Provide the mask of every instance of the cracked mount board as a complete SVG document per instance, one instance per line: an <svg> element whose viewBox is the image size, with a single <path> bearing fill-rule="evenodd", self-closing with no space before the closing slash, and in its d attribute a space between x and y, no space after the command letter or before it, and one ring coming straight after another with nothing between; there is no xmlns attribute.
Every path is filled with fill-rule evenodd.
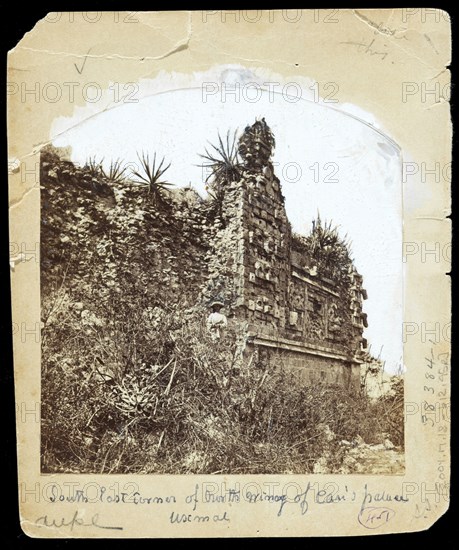
<svg viewBox="0 0 459 550"><path fill-rule="evenodd" d="M425 7L387 10L315 10L168 12L61 12L47 14L8 55L9 216L18 453L20 519L23 530L31 537L222 537L367 535L424 530L448 510L449 484L450 221L451 129L449 105L450 21L447 13Z"/></svg>

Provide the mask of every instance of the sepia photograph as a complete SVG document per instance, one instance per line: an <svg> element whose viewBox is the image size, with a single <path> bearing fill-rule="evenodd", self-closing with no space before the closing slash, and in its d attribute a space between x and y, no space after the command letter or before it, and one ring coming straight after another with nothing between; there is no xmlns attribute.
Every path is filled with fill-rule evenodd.
<svg viewBox="0 0 459 550"><path fill-rule="evenodd" d="M336 109L334 101L316 101L313 92L287 84L275 91L255 69L223 65L189 82L189 87L141 95L174 80L174 75L162 75L157 81L136 83L138 98L83 121L84 109L69 119L60 116L53 125L49 143L40 151L41 222L42 399L41 468L45 473L268 474L401 474L404 470L401 237L401 157L399 147L382 131L352 113Z"/></svg>
<svg viewBox="0 0 459 550"><path fill-rule="evenodd" d="M450 504L451 206L451 139L450 97L451 23L448 13L434 8L329 9L50 12L28 27L8 54L8 175L11 286L19 524L26 536L42 538L183 538L359 536L421 531L441 521Z"/></svg>

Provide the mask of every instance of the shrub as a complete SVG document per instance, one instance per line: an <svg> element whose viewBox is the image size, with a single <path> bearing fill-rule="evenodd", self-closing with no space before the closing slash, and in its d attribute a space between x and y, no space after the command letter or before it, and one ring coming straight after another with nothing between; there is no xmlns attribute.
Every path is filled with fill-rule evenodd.
<svg viewBox="0 0 459 550"><path fill-rule="evenodd" d="M138 178L138 183L146 186L155 203L160 204L165 202L164 191L173 184L162 180L162 175L170 168L170 162L167 166L163 167L165 161L164 157L159 164L156 163L156 153L154 153L153 159L151 162L148 153L141 152L143 153L141 155L137 154L141 166L140 170L132 170L132 174Z"/></svg>
<svg viewBox="0 0 459 550"><path fill-rule="evenodd" d="M338 227L334 227L330 221L323 224L319 214L313 222L311 232L306 236L293 234L293 246L311 259L316 266L318 272L327 277L334 280L339 284L345 287L349 282L349 273L352 266L352 259L351 246L346 237L342 238L338 232Z"/></svg>
<svg viewBox="0 0 459 550"><path fill-rule="evenodd" d="M108 181L114 183L122 183L125 179L126 167L123 167L120 158L115 161L111 161L108 171L106 171L101 167L101 172L103 176Z"/></svg>
<svg viewBox="0 0 459 550"><path fill-rule="evenodd" d="M241 166L238 158L237 149L237 137L236 130L231 138L228 130L225 142L218 133L218 145L210 144L211 152L206 147L205 154L200 155L205 161L201 166L209 169L210 173L206 178L206 184L211 178L214 185L224 184L225 182L234 181L240 177L241 171Z"/></svg>
<svg viewBox="0 0 459 550"><path fill-rule="evenodd" d="M363 397L350 394L341 387L317 385L307 387L292 373L282 368L272 369L256 361L255 356L241 357L241 331L233 320L220 341L212 344L206 330L202 312L182 309L177 306L169 309L157 308L152 315L145 315L142 309L130 317L117 307L117 316L107 323L113 329L109 338L106 328L93 323L91 335L77 337L76 319L66 317L63 309L54 321L63 327L44 351L43 390L43 466L46 471L169 473L309 473L318 458L325 456L329 467L336 472L344 455L339 441L375 434L373 406Z"/></svg>

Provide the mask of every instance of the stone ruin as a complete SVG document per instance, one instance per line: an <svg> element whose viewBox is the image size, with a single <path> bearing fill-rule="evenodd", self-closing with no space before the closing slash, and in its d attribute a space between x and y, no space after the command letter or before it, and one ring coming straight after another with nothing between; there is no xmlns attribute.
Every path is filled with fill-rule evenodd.
<svg viewBox="0 0 459 550"><path fill-rule="evenodd" d="M362 302L366 297L361 276L353 266L349 270L344 290L336 280L326 277L296 245L286 213L280 181L274 173L271 157L275 144L274 136L263 118L246 128L238 143L238 152L242 162L239 168L239 178L234 177L218 182L222 191L221 219L218 219L209 257L209 277L205 285L204 297L218 296L226 305L226 313L235 316L245 328L245 353L257 351L262 359L275 365L282 364L297 371L309 383L321 382L344 385L357 390L360 386L360 367L366 346L362 328L367 325L366 315L362 310Z"/></svg>

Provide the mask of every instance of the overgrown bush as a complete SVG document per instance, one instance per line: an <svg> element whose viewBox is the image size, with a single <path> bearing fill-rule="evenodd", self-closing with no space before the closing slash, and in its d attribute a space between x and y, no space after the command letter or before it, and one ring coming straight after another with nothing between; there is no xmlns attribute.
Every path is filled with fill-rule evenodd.
<svg viewBox="0 0 459 550"><path fill-rule="evenodd" d="M114 307L105 327L92 318L89 334L80 333L78 315L66 311L65 302L55 320L57 332L45 341L43 365L43 395L42 422L43 466L45 471L168 473L309 473L318 459L326 455L328 467L333 471L339 468L344 452L340 442L360 435L370 441L376 437L374 415L378 411L363 397L354 395L339 387L316 385L307 387L292 373L280 368L276 370L259 363L254 356L241 357L238 325L232 321L220 342L211 342L205 327L203 313L191 310L152 308L140 303L131 309Z"/></svg>
<svg viewBox="0 0 459 550"><path fill-rule="evenodd" d="M353 265L351 247L346 237L342 238L338 232L338 227L333 226L331 221L323 223L319 214L313 222L311 232L306 236L295 234L293 235L292 246L310 259L312 263L320 274L335 281L336 284L346 288L349 284L349 274Z"/></svg>

